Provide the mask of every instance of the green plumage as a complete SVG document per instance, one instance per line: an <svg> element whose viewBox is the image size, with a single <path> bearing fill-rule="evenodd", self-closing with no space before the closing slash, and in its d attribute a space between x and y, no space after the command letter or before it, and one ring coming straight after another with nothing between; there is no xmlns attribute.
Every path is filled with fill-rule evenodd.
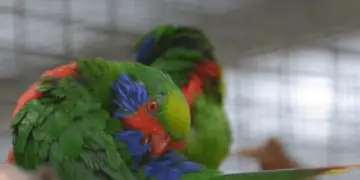
<svg viewBox="0 0 360 180"><path fill-rule="evenodd" d="M121 74L126 73L131 75L135 75L145 82L151 84L151 80L162 80L163 86L168 86L176 88L171 80L165 75L158 70L133 63L124 63L108 62L101 60L86 60L77 62L77 72L82 75L80 79L76 79L72 77L65 77L61 78L49 77L41 80L41 84L37 89L44 95L41 98L29 101L22 108L16 115L11 125L13 129L14 155L16 164L28 170L35 169L41 166L46 162L51 164L61 179L71 180L112 179L135 179L130 169L132 162L130 154L127 152L126 145L113 139L114 134L123 131L122 127L118 119L110 118L108 110L112 100L110 90L110 86Z"/></svg>
<svg viewBox="0 0 360 180"><path fill-rule="evenodd" d="M110 126L119 120L111 119L108 113L102 108L102 104L95 100L84 86L80 85L76 80L70 77L66 77L59 80L55 89L49 88L45 88L45 86L51 87L52 80L48 82L44 81L40 87L43 93L47 92L50 97L38 100L33 100L26 104L16 116L12 124L14 131L14 154L16 163L26 169L34 169L42 166L44 162L49 162L53 167L61 179L73 180L84 179L103 179L100 177L105 177L108 179L134 179L125 162L131 162L127 153L126 148L120 143L115 143L111 134L106 132L107 128L119 127L115 131L121 131L121 126Z"/></svg>
<svg viewBox="0 0 360 180"><path fill-rule="evenodd" d="M203 164L215 168L219 167L224 159L228 154L229 150L229 146L232 139L230 132L231 132L228 122L223 118L226 117L225 111L224 111L222 106L218 104L211 99L207 99L207 96L202 96L197 99L193 107L195 112L193 116L194 120L193 125L197 130L191 132L188 137L186 143L187 143L187 147L183 153L186 155L189 160Z"/></svg>
<svg viewBox="0 0 360 180"><path fill-rule="evenodd" d="M139 54L137 61L159 69L169 74L175 83L181 88L188 83L190 74L195 72L194 67L207 60L217 63L213 47L205 34L201 31L191 27L166 25L168 26L160 26L151 31L140 40L134 48L133 52L138 54L141 47L149 37L155 37L155 41L146 53ZM203 79L204 85L204 93L197 99L192 100L195 107L192 111L192 126L193 130L187 139L186 147L183 152L189 159L215 169L218 168L229 154L230 148L232 141L232 134L228 119L223 106L224 96L224 85L221 77L213 78Z"/></svg>
<svg viewBox="0 0 360 180"><path fill-rule="evenodd" d="M111 105L114 99L110 88L120 75L127 74L138 83L143 84L151 99L155 99L159 104L160 112L150 115L156 118L170 136L182 140L181 133L186 135L187 129L182 132L174 133L172 128L177 127L170 125L170 121L178 125L182 121L185 129L190 128L190 124L186 123L186 118L191 119L186 114L189 110L181 91L168 75L156 68L148 67L134 63L126 63L110 62L99 59L95 60L84 60L76 63L77 67L74 71L74 76L56 77L43 77L37 89L43 95L26 103L15 115L11 126L13 130L13 145L15 164L27 170L33 170L44 165L44 163L49 163L61 180L143 180L148 179L159 180L154 177L146 178L144 171L149 161L144 160L138 169L133 169L135 163L126 143L115 138L115 134L126 131L119 120L110 116ZM191 134L186 136L188 146L184 153L192 160L216 167L228 151L227 145L231 142L230 130L221 104L217 99L205 94L197 98L193 108L197 112L193 114L195 131ZM300 171L280 171L269 173L251 173L231 175L222 175L219 171L205 168L196 172L185 172L182 177L168 180L281 180L300 180L337 168L328 168ZM181 110L185 115L172 110L181 107L187 107ZM219 151L222 147L226 148L223 153L213 154ZM157 173L167 174L172 172L163 170ZM178 164L184 160L176 160ZM219 136L212 136L217 132ZM213 148L213 152L207 150Z"/></svg>

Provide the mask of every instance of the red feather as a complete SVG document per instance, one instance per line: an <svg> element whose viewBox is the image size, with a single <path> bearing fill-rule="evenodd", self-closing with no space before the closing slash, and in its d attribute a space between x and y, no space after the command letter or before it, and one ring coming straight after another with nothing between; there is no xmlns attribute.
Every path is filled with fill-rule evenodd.
<svg viewBox="0 0 360 180"><path fill-rule="evenodd" d="M40 98L42 94L36 89L40 84L40 82L34 82L29 88L26 92L22 94L20 98L19 98L16 106L13 112L12 117L14 118L15 116L21 109L25 104L32 100ZM73 63L65 65L56 68L52 70L47 71L40 77L43 78L50 77L54 77L59 78L67 76L75 76L75 70L77 69L77 65L76 63ZM13 164L14 160L13 149L12 149L10 150L9 150L6 162L7 163Z"/></svg>
<svg viewBox="0 0 360 180"><path fill-rule="evenodd" d="M208 60L204 60L200 65L195 66L194 70L195 71L190 74L188 84L183 87L182 91L191 109L193 99L199 96L203 93L203 86L204 82L202 82L206 79L216 78L220 78L221 76L221 72L219 66L213 62Z"/></svg>
<svg viewBox="0 0 360 180"><path fill-rule="evenodd" d="M219 66L213 62L208 60L204 60L200 65L195 66L194 70L195 71L190 74L188 82L182 89L182 92L185 97L190 108L192 108L192 103L195 98L200 96L203 92L203 86L204 82L202 82L206 79L216 78L220 78L221 76L221 72ZM184 142L173 143L172 148L174 150L182 150L185 144Z"/></svg>

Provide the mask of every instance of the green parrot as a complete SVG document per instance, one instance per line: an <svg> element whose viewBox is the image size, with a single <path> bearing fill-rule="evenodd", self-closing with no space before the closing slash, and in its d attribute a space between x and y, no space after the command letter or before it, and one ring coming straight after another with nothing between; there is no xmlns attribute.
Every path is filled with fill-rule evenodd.
<svg viewBox="0 0 360 180"><path fill-rule="evenodd" d="M149 157L157 157L171 147L172 143L183 139L190 130L190 113L185 99L182 93L169 77L157 69L148 67L135 63L122 63L99 60L84 60L49 71L42 76L41 81L30 88L18 101L18 105L15 109L12 125L13 131L13 156L8 159L25 169L34 169L47 162L51 164L62 179L109 179L135 179L131 167L134 163L131 154L132 149L128 149L125 142L131 140L129 143L147 144L151 150L143 152L150 153ZM124 134L124 128L141 132L144 136L136 142L137 136Z"/></svg>
<svg viewBox="0 0 360 180"><path fill-rule="evenodd" d="M8 157L8 162L16 165L27 170L34 170L48 164L60 180L209 180L300 180L326 172L329 172L330 168L311 170L296 170L271 172L224 175L219 171L210 169L187 159L173 150L173 146L187 138L191 128L190 108L183 94L170 77L158 69L135 63L127 63L111 62L98 59L96 60L84 60L62 66L44 73L39 82L31 86L20 98L13 114L12 128L13 140L13 148Z"/></svg>
<svg viewBox="0 0 360 180"><path fill-rule="evenodd" d="M229 121L224 109L224 84L222 78L221 68L218 64L214 54L214 49L205 34L201 31L192 27L182 26L163 25L155 28L145 35L134 47L132 51L134 61L159 69L170 75L170 76L177 86L181 88L183 93L186 98L191 109L191 116L192 130L186 139L183 146L178 146L178 151L184 154L190 160L204 165L217 170L230 153L230 147L232 143L232 135Z"/></svg>

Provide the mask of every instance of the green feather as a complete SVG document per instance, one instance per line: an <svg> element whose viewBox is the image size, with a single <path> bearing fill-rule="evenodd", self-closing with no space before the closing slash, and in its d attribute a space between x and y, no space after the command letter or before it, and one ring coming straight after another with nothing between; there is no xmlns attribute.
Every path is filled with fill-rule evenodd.
<svg viewBox="0 0 360 180"><path fill-rule="evenodd" d="M186 26L179 26L166 25L162 26L158 26L147 34L142 38L139 41L133 48L133 52L136 52L139 48L144 40L150 35L154 35L156 38L155 44L150 54L146 55L146 58L150 64L163 55L167 50L180 47L184 47L191 42L192 47L199 52L206 51L210 52L210 56L209 60L215 61L216 58L214 56L211 52L214 50L210 42L204 33L198 29ZM193 44L197 44L194 46Z"/></svg>
<svg viewBox="0 0 360 180"><path fill-rule="evenodd" d="M50 148L50 143L46 141L38 141L38 143L36 143L36 152L38 152L39 161L41 161L37 163L41 164L41 162L45 161L48 156Z"/></svg>
<svg viewBox="0 0 360 180"><path fill-rule="evenodd" d="M155 68L151 68L135 63L126 63L110 62L100 59L95 60L84 60L77 62L76 78L72 77L48 77L41 79L39 87L35 87L43 94L39 99L29 100L15 116L11 126L13 128L14 150L15 161L18 166L32 171L46 163L51 164L60 179L72 180L93 179L124 179L128 180L139 179L144 179L142 172L133 174L132 170L133 164L131 155L128 151L125 143L116 141L113 136L124 131L121 125L121 120L110 118L110 105L113 101L111 86L120 76L125 73L144 84L151 98L156 98L162 103L159 109L165 111L158 113L156 118L165 125L169 118L166 109L167 96L174 95L181 101L171 104L177 106L183 102L183 107L187 107L185 98L181 96L181 92L168 75ZM171 131L165 127L166 131Z"/></svg>
<svg viewBox="0 0 360 180"><path fill-rule="evenodd" d="M73 125L69 127L65 130L63 132L60 136L59 134L59 147L61 152L68 158L76 158L82 151L82 149L84 145L84 138L81 134L76 136L73 135L78 133L76 132L82 127L78 125L80 124L74 123Z"/></svg>
<svg viewBox="0 0 360 180"><path fill-rule="evenodd" d="M227 116L224 111L223 107L205 96L200 96L193 105L194 111L196 112L193 117L193 125L194 131L191 132L186 141L187 147L185 148L183 153L186 155L189 160L203 164L214 169L218 168L228 155L230 151L230 146L232 142L232 135L230 126L227 121Z"/></svg>
<svg viewBox="0 0 360 180"><path fill-rule="evenodd" d="M131 172L126 166L117 148L118 148L111 136L104 133L109 115L94 100L86 87L80 84L77 80L70 77L66 77L52 82L53 88L49 86L50 81L43 82L45 87L41 86L38 88L49 95L39 100L33 100L24 105L20 112L15 117L12 126L14 129L14 152L16 164L26 169L34 169L40 166L47 161L53 166L60 178L70 180L78 180L83 179L85 174L86 179L98 179L95 177L112 177L115 179L133 179ZM97 146L98 150L89 149L89 141ZM56 99L56 103L53 101L46 101L46 99ZM99 157L98 153L103 152L104 157ZM87 159L84 157L92 157L92 159ZM121 173L117 169L122 169ZM100 166L104 170L99 169ZM87 154L82 156L82 153Z"/></svg>
<svg viewBox="0 0 360 180"><path fill-rule="evenodd" d="M224 84L221 77L214 82L214 79L208 79L203 81L204 85L204 92L201 98L192 101L195 106L192 112L193 129L197 130L191 133L187 139L186 147L183 152L191 160L213 168L218 168L222 162L228 155L230 150L230 146L232 142L231 131L227 116L223 107L224 91ZM136 52L147 37L152 36L156 36L155 44L147 55L146 53L141 62L150 63L150 66L157 68L169 74L178 87L182 87L189 83L189 75L194 73L194 67L200 64L205 60L209 60L218 63L214 53L214 48L206 35L201 30L186 26L179 26L165 25L157 27L144 36L134 47L133 52ZM214 145L212 144L216 144L215 148L208 148Z"/></svg>
<svg viewBox="0 0 360 180"><path fill-rule="evenodd" d="M188 82L189 73L192 71L194 66L202 62L202 57L198 52L192 51L194 52L190 52L187 50L182 48L178 48L176 49L172 49L167 52L160 58L155 61L151 66L160 69L170 75L170 76L179 87L181 87L187 84Z"/></svg>

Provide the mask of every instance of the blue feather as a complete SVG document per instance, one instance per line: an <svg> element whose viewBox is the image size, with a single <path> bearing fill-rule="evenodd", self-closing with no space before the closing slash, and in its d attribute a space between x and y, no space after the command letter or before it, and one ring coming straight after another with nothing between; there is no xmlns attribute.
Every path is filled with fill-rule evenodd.
<svg viewBox="0 0 360 180"><path fill-rule="evenodd" d="M150 144L141 144L141 140L144 135L139 131L124 131L126 132L116 134L116 139L127 144L128 150L131 154L134 161L134 165L132 168L133 173L136 174L140 171L143 171L147 179L153 178L157 180L178 180L185 174L193 172L198 172L202 170L202 166L192 162L187 161L184 157L179 155L173 151L169 151L165 154L157 158L151 158L145 165L141 165L141 160L144 158L142 157L147 155L150 150Z"/></svg>
<svg viewBox="0 0 360 180"><path fill-rule="evenodd" d="M123 142L127 144L128 151L132 156L134 163L131 169L135 175L140 171L143 171L147 179L154 178L157 180L177 180L187 173L202 171L202 166L188 161L182 156L173 151L169 151L160 157L156 158L151 158L143 166L142 161L144 156L147 156L150 151L150 144L142 144L141 141L143 134L139 131L125 131L125 132L116 134L115 138L119 141ZM122 74L112 86L112 90L115 97L114 104L116 108L113 114L114 118L122 119L138 110L140 106L148 101L148 93L144 86L137 82L133 82L128 74Z"/></svg>
<svg viewBox="0 0 360 180"><path fill-rule="evenodd" d="M146 37L143 41L138 50L134 55L134 59L135 61L146 65L150 65L152 63L147 61L146 56L150 54L150 53L153 49L155 44L156 37L152 35L147 37Z"/></svg>
<svg viewBox="0 0 360 180"><path fill-rule="evenodd" d="M113 102L116 108L113 112L113 117L118 119L122 119L138 110L142 104L146 103L148 100L148 93L145 87L139 83L137 82L133 82L128 74L124 74L120 76L119 77L115 83L113 83L112 87L112 91L115 97L115 99Z"/></svg>

